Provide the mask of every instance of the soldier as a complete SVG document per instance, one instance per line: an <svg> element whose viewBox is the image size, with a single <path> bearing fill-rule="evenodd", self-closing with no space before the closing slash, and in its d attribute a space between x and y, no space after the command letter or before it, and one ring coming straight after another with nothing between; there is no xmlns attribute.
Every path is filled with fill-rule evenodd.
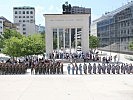
<svg viewBox="0 0 133 100"><path fill-rule="evenodd" d="M105 74L106 74L106 67L104 63L103 62L102 69L102 73Z"/></svg>
<svg viewBox="0 0 133 100"><path fill-rule="evenodd" d="M74 76L74 72L75 68L73 64L72 69L72 73Z"/></svg>
<svg viewBox="0 0 133 100"><path fill-rule="evenodd" d="M57 67L57 74L60 74L60 62L58 62Z"/></svg>
<svg viewBox="0 0 133 100"><path fill-rule="evenodd" d="M83 68L84 70L84 74L87 74L87 66L84 62Z"/></svg>
<svg viewBox="0 0 133 100"><path fill-rule="evenodd" d="M71 68L69 63L67 67L68 74L70 74L70 70Z"/></svg>
<svg viewBox="0 0 133 100"><path fill-rule="evenodd" d="M122 62L121 68L119 69L121 69L121 73L123 73L124 65Z"/></svg>
<svg viewBox="0 0 133 100"><path fill-rule="evenodd" d="M97 67L98 69L98 74L101 74L101 65L99 63Z"/></svg>
<svg viewBox="0 0 133 100"><path fill-rule="evenodd" d="M34 74L34 63L32 63L31 68L31 74Z"/></svg>
<svg viewBox="0 0 133 100"><path fill-rule="evenodd" d="M64 74L63 67L63 63L61 63L61 74Z"/></svg>
<svg viewBox="0 0 133 100"><path fill-rule="evenodd" d="M110 74L111 68L111 64L108 64L107 67L107 73Z"/></svg>
<svg viewBox="0 0 133 100"><path fill-rule="evenodd" d="M116 73L119 74L120 74L120 66L118 65L116 65Z"/></svg>
<svg viewBox="0 0 133 100"><path fill-rule="evenodd" d="M115 74L115 68L116 70L114 63L112 66L112 73Z"/></svg>
<svg viewBox="0 0 133 100"><path fill-rule="evenodd" d="M93 73L96 74L96 63L94 63L93 66Z"/></svg>
<svg viewBox="0 0 133 100"><path fill-rule="evenodd" d="M78 67L76 63L75 64L76 74L78 74Z"/></svg>
<svg viewBox="0 0 133 100"><path fill-rule="evenodd" d="M91 74L92 68L91 64L89 62L88 69L88 73Z"/></svg>
<svg viewBox="0 0 133 100"><path fill-rule="evenodd" d="M80 75L82 75L82 65L80 63L79 66Z"/></svg>

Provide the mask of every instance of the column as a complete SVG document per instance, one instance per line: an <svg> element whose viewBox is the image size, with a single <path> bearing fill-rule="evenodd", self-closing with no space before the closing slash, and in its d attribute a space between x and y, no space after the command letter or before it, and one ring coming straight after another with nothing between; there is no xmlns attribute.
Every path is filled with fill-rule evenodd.
<svg viewBox="0 0 133 100"><path fill-rule="evenodd" d="M59 53L59 28L57 28L57 50Z"/></svg>
<svg viewBox="0 0 133 100"><path fill-rule="evenodd" d="M65 29L63 29L63 50L64 48L63 52L65 49Z"/></svg>
<svg viewBox="0 0 133 100"><path fill-rule="evenodd" d="M70 54L71 52L71 28L69 28L69 44Z"/></svg>
<svg viewBox="0 0 133 100"><path fill-rule="evenodd" d="M75 49L77 53L77 28L75 28Z"/></svg>

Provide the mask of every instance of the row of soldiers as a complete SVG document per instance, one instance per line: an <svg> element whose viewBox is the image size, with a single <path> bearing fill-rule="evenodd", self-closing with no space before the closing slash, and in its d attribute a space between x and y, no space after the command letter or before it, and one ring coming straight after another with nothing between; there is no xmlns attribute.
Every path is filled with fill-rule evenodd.
<svg viewBox="0 0 133 100"><path fill-rule="evenodd" d="M27 65L26 65L23 63L0 63L0 75L10 75L21 74L25 74L27 71Z"/></svg>
<svg viewBox="0 0 133 100"><path fill-rule="evenodd" d="M89 62L88 66L85 62L82 66L82 64L79 64L79 66L75 63L74 65L73 63L71 67L71 64L68 64L67 68L68 72L68 74L72 74L70 73L74 74L78 74L82 75L83 73L86 74L129 74L133 73L133 68L132 64L124 64L126 63L118 64L106 64L104 63L100 64L100 63L96 65L96 63L90 64Z"/></svg>
<svg viewBox="0 0 133 100"><path fill-rule="evenodd" d="M64 73L63 70L63 63L59 62L47 61L49 62L40 62L36 64L32 64L31 70L31 74L36 74L34 75L41 74L63 74Z"/></svg>

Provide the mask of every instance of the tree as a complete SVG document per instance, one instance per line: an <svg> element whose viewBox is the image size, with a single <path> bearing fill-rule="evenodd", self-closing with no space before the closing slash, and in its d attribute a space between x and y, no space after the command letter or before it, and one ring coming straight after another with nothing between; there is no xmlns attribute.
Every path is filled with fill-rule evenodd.
<svg viewBox="0 0 133 100"><path fill-rule="evenodd" d="M0 48L4 48L5 41L6 39L10 39L12 37L22 38L22 35L18 32L14 30L9 29L5 29L4 33L0 35Z"/></svg>
<svg viewBox="0 0 133 100"><path fill-rule="evenodd" d="M94 36L89 36L89 46L91 49L92 51L94 48L94 52L95 50L98 46L99 45L99 41L98 37Z"/></svg>
<svg viewBox="0 0 133 100"><path fill-rule="evenodd" d="M21 56L21 52L22 46L23 45L21 41L21 39L19 39L16 37L11 37L10 39L6 39L5 42L4 49L2 51L3 53L8 55L12 57L20 57Z"/></svg>
<svg viewBox="0 0 133 100"><path fill-rule="evenodd" d="M5 41L4 48L2 51L4 53L10 56L14 57L18 57L25 56L34 55L43 54L45 49L45 45L44 38L43 39L41 34L33 34L35 35L27 36L28 37L24 36L20 37L22 38L12 37L10 39L6 39Z"/></svg>
<svg viewBox="0 0 133 100"><path fill-rule="evenodd" d="M133 41L129 43L128 48L132 51L133 51Z"/></svg>

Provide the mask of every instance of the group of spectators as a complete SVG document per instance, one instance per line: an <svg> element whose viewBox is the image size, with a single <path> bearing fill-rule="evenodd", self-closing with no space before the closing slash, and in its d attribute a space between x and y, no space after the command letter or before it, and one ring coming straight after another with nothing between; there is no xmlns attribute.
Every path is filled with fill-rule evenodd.
<svg viewBox="0 0 133 100"><path fill-rule="evenodd" d="M126 64L124 63L120 64L115 63L117 64L100 63L102 64L98 63L100 64L92 63L94 64L88 63L89 64L83 63L85 64L79 64L79 66L76 62L75 64L68 64L67 68L68 74L73 74L71 75L77 74L75 75L81 74L79 75L86 74L132 74L133 72L133 68L132 64Z"/></svg>

